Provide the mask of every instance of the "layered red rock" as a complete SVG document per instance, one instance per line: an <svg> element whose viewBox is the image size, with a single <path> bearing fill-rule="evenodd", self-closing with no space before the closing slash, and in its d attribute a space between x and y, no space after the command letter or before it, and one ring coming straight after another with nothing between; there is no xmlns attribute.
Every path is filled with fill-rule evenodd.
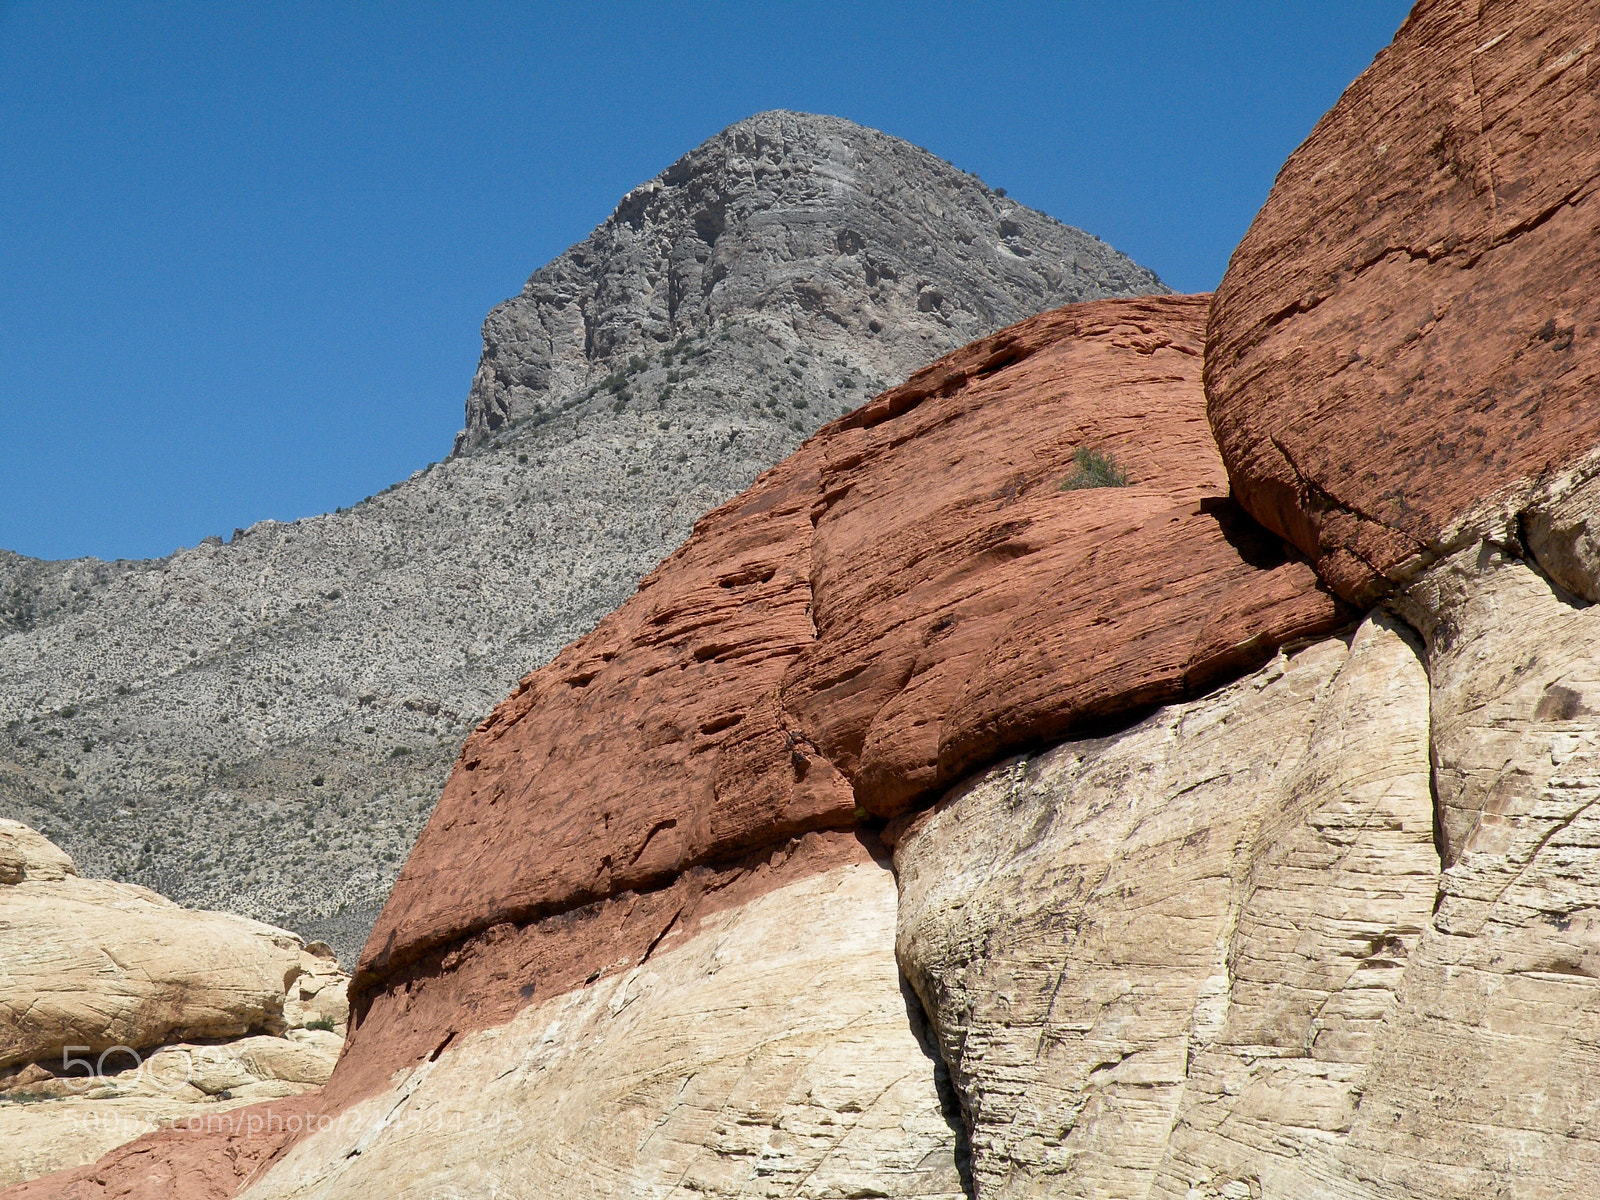
<svg viewBox="0 0 1600 1200"><path fill-rule="evenodd" d="M472 736L366 948L354 990L356 1030L322 1102L335 1115L475 1031L503 1026L522 1008L662 954L698 916L860 856L878 822L912 810L970 771L1011 753L1194 694L1259 663L1284 642L1325 632L1349 619L1312 571L1231 503L1206 417L1199 369L1207 296L1097 302L1045 314L955 352L818 434L741 496L704 517L687 543L641 584L637 595L520 686ZM1127 474L1127 487L1067 489L1084 448L1111 455Z"/></svg>
<svg viewBox="0 0 1600 1200"><path fill-rule="evenodd" d="M1232 261L1213 303L1205 376L1211 418L1237 497L1253 516L1298 546L1342 596L1364 602L1382 593L1412 565L1436 555L1475 506L1530 487L1585 456L1600 440L1600 309L1591 283L1600 269L1600 69L1594 61L1600 6L1586 0L1421 0L1396 36L1289 160Z"/></svg>
<svg viewBox="0 0 1600 1200"><path fill-rule="evenodd" d="M984 760L1059 736L1067 727L1182 696L1264 656L1283 640L1326 629L1343 618L1310 572L1233 509L1203 411L1199 372L1205 297L1098 302L1045 314L953 353L819 434L740 497L710 514L628 603L524 683L473 735L368 944L358 975L358 1008L368 1009L390 975L421 956L502 923L524 924L629 890L657 888L691 867L739 855L799 833L899 814ZM1063 490L1085 446L1111 454L1128 472L1128 487Z"/></svg>

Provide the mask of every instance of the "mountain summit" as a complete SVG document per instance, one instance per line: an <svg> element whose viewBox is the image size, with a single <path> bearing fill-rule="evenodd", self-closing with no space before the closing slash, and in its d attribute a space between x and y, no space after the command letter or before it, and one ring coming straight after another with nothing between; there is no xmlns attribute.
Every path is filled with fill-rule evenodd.
<svg viewBox="0 0 1600 1200"><path fill-rule="evenodd" d="M1016 203L918 146L837 117L771 110L730 126L624 196L611 216L585 240L533 275L520 295L494 308L483 326L484 352L466 404L466 426L457 448L477 443L510 422L537 415L633 356L753 319L783 339L799 338L814 355L852 354L871 363L874 378L899 380L940 352L1038 311L1080 300L1165 292L1159 278L1096 238Z"/></svg>

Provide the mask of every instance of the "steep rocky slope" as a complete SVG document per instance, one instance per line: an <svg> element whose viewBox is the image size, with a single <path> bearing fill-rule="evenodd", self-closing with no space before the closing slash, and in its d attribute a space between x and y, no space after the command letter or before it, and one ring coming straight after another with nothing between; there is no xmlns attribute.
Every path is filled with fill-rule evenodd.
<svg viewBox="0 0 1600 1200"><path fill-rule="evenodd" d="M491 313L459 453L345 512L284 524L267 522L158 561L41 563L0 553L0 813L40 827L93 872L147 884L184 902L226 908L324 937L353 959L466 734L521 675L598 621L688 533L694 520L795 448L806 434L943 351L1036 312L1073 300L1164 291L1154 276L1091 237L1016 204L918 148L842 120L775 111L736 124L630 194L592 236L534 275L523 293Z"/></svg>

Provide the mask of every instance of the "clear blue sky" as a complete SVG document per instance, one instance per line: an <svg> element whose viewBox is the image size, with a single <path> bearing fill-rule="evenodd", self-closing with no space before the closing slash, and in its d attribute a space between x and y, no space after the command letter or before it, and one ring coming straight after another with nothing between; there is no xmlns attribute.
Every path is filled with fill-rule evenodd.
<svg viewBox="0 0 1600 1200"><path fill-rule="evenodd" d="M1186 291L1213 288L1284 158L1391 36L1410 6L1401 0L1199 0L982 4L355 3L0 3L0 547L40 556L152 557L269 516L287 520L352 503L447 453L480 347L478 327L488 309L608 215L619 196L728 123L777 106L840 115L914 141L1027 203L1100 236Z"/></svg>

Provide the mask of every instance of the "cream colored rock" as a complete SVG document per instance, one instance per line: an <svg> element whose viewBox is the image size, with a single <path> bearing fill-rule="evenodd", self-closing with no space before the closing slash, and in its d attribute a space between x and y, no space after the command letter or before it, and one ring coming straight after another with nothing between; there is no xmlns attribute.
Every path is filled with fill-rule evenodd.
<svg viewBox="0 0 1600 1200"><path fill-rule="evenodd" d="M893 956L895 884L885 868L866 862L838 867L707 918L689 938L628 972L526 1008L507 1025L462 1036L426 1064L300 1143L244 1194L254 1200L290 1196L420 1198L511 1196L578 1198L659 1196L960 1197L952 1131L935 1090L935 1060L913 1035Z"/></svg>
<svg viewBox="0 0 1600 1200"><path fill-rule="evenodd" d="M71 859L35 831L12 822L0 822L0 875L12 881L0 889L0 1186L93 1161L116 1146L174 1121L259 1100L301 1095L327 1080L342 1048L348 978L325 946L307 946L285 931L227 914L186 910L138 886L77 878ZM178 1039L234 1037L254 1030L270 1031L219 1045L164 1044ZM305 1029L314 1020L331 1028Z"/></svg>
<svg viewBox="0 0 1600 1200"><path fill-rule="evenodd" d="M149 1047L176 1039L234 1037L282 1019L286 985L299 971L302 945L292 934L233 915L183 909L145 888L112 882L67 878L51 882L27 881L0 889L0 1065L44 1059L59 1060L68 1045L98 1052L112 1046Z"/></svg>
<svg viewBox="0 0 1600 1200"><path fill-rule="evenodd" d="M1521 526L1528 548L1542 570L1567 591L1590 601L1600 600L1600 462L1586 460L1543 488L1522 513Z"/></svg>
<svg viewBox="0 0 1600 1200"><path fill-rule="evenodd" d="M1436 912L1408 967L1400 1004L1366 1090L1350 1147L1366 1178L1383 1181L1381 1196L1434 1200L1504 1194L1532 1200L1592 1198L1600 1172L1600 772L1600 611L1557 591L1528 564L1486 543L1432 566L1400 601L1427 638L1432 700L1432 745L1447 862Z"/></svg>
<svg viewBox="0 0 1600 1200"><path fill-rule="evenodd" d="M0 885L18 884L26 880L39 881L59 881L78 874L71 857L43 836L21 822L0 818Z"/></svg>
<svg viewBox="0 0 1600 1200"><path fill-rule="evenodd" d="M899 840L900 960L932 1016L972 1130L973 1173L979 1196L1312 1196L1342 1169L1321 1165L1349 1136L1371 1062L1383 1052L1406 962L1431 911L1437 880L1427 762L1427 681L1414 648L1394 622L1377 618L1359 629L1349 651L1340 639L1319 643L1205 699L1167 709L1118 737L1075 743L994 770L948 800Z"/></svg>
<svg viewBox="0 0 1600 1200"><path fill-rule="evenodd" d="M302 951L300 958L300 973L287 987L283 1013L284 1024L290 1029L301 1028L313 1022L322 1022L342 1038L346 1033L349 1010L347 991L350 977L341 968L332 950L325 943L313 942Z"/></svg>

